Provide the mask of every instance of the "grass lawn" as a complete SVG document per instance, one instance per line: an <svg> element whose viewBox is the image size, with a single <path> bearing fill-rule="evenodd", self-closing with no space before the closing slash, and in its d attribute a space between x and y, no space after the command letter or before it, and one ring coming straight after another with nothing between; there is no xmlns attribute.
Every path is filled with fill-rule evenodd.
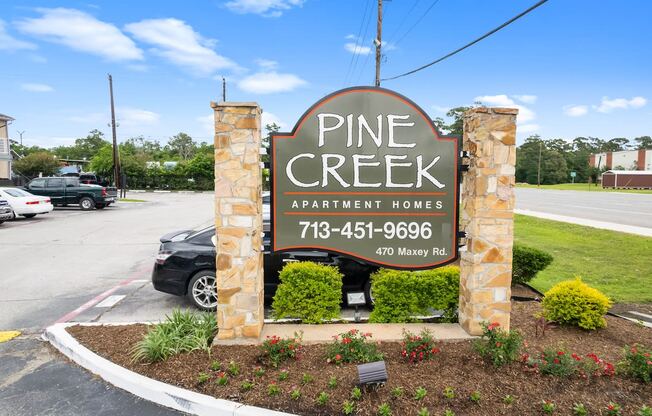
<svg viewBox="0 0 652 416"><path fill-rule="evenodd" d="M559 281L581 276L586 283L599 289L616 301L625 303L652 302L652 238L633 235L520 215L515 215L515 241L520 243L547 251L554 256L554 261L548 268L538 274L531 284L539 290L546 291Z"/></svg>
<svg viewBox="0 0 652 416"><path fill-rule="evenodd" d="M636 193L652 194L652 190L639 190L633 189L629 190L623 189L615 189L603 188L600 186L590 185L586 183L564 183L566 184L545 185L541 185L539 189L567 190L581 191L596 192L613 192ZM523 184L517 184L516 186L519 188L537 188L537 185Z"/></svg>

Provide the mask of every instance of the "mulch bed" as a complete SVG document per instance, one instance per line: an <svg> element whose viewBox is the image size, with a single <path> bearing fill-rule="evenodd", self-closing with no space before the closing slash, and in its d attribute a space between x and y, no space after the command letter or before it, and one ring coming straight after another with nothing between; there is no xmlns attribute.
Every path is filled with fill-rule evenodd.
<svg viewBox="0 0 652 416"><path fill-rule="evenodd" d="M542 415L541 400L550 400L556 404L555 415L571 415L573 403L583 403L591 414L606 414L605 410L610 401L621 404L624 415L635 415L642 405L652 406L652 386L618 375L613 378L601 377L585 380L575 377L565 379L526 372L521 362L497 368L484 361L472 349L469 341L440 343L441 353L432 360L412 365L401 359L399 343L382 343L379 348L385 354L389 378L388 383L377 390L366 392L357 406L357 415L376 415L380 403L390 404L394 415L416 415L420 408L427 407L432 415L441 415L447 408L459 415ZM155 364L132 363L129 351L148 329L145 325L121 326L73 326L67 330L85 346L102 356L133 371L158 380L216 397L276 410L305 415L340 415L343 401L348 400L357 378L356 366L351 364L339 366L325 363L325 345L307 345L300 360L285 362L280 368L289 370L289 378L284 381L276 381L280 370L268 368L262 378L253 375L260 349L254 346L214 346L210 358L204 351L182 354ZM583 355L593 352L602 358L615 364L621 359L621 351L625 344L640 343L652 347L652 330L618 318L607 317L608 328L591 333L577 328L561 327L548 328L543 336L536 336L535 315L541 310L537 302L513 302L512 329L520 329L527 343L527 352L534 353L546 347L562 348ZM211 361L220 361L224 369L231 360L240 365L241 374L231 378L225 387L215 384L216 375L210 369ZM279 396L269 397L266 390L271 382L276 382L282 390ZM427 389L427 396L421 401L414 400L414 391L419 385ZM327 405L318 405L315 400L321 391L330 394ZM254 389L243 393L239 385L245 380L254 380ZM213 377L208 383L198 384L199 372L211 373ZM291 400L289 394L292 388L300 388L303 396L298 400ZM442 393L446 387L453 387L455 399L445 399ZM475 404L468 397L474 390L481 393L480 404ZM301 380L304 373L314 376L314 382L301 386ZM393 398L391 392L396 386L404 389L403 397ZM512 405L503 404L503 398L508 394L517 397ZM338 387L331 389L326 384L331 377L337 377Z"/></svg>

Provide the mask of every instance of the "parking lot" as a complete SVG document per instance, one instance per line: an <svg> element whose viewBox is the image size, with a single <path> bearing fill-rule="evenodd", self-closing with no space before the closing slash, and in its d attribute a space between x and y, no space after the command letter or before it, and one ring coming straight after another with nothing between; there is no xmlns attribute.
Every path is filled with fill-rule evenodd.
<svg viewBox="0 0 652 416"><path fill-rule="evenodd" d="M133 193L128 197L146 200L146 202L121 202L101 210L85 212L74 206L56 209L51 213L31 219L20 218L0 224L0 285L3 289L0 293L0 302L3 306L3 312L0 316L0 328L36 332L48 325L65 317L69 320L96 320L127 298L112 298L102 306L94 305L83 310L79 308L108 291L117 296L139 293L140 299L133 302L143 316L131 315L131 320L154 318L176 306L184 306L186 300L154 291L149 280L154 259L158 249L160 236L174 230L192 228L212 223L214 217L212 193L175 193L161 194L153 193L139 194Z"/></svg>

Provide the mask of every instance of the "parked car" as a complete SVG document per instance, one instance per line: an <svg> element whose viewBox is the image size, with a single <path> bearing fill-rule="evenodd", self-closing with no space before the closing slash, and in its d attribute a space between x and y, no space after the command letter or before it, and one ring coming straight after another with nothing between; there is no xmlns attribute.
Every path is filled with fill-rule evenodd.
<svg viewBox="0 0 652 416"><path fill-rule="evenodd" d="M50 212L53 210L53 206L49 197L46 197L34 195L22 189L9 187L0 187L0 197L6 199L12 209L14 217L18 216L22 216L26 218L32 218L39 214L45 214Z"/></svg>
<svg viewBox="0 0 652 416"><path fill-rule="evenodd" d="M1 224L5 221L13 218L13 213L11 208L9 205L8 201L4 200L5 199L0 198L0 224Z"/></svg>
<svg viewBox="0 0 652 416"><path fill-rule="evenodd" d="M203 310L214 310L217 304L216 287L216 253L215 226L210 226L197 230L188 230L173 232L161 237L159 250L152 273L152 282L156 290L179 296L187 296L196 307ZM299 261L312 261L338 267L343 276L343 293L354 291L364 291L367 301L370 305L372 299L370 291L371 285L369 276L377 267L341 255L319 251L303 251L276 253L270 252L269 227L269 210L265 210L264 221L265 236L264 241L264 295L267 302L272 298L280 282L279 273L285 263Z"/></svg>
<svg viewBox="0 0 652 416"><path fill-rule="evenodd" d="M33 194L50 197L51 201L54 206L65 206L71 204L78 204L82 210L102 209L112 204L116 200L117 194L116 188L89 184L84 184L80 183L80 179L76 177L48 177L46 178L36 178L29 182L25 188L29 192Z"/></svg>

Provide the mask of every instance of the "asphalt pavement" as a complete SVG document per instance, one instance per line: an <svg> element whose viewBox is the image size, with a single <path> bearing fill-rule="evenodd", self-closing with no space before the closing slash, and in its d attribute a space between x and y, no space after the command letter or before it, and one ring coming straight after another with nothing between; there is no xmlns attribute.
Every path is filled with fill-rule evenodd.
<svg viewBox="0 0 652 416"><path fill-rule="evenodd" d="M212 223L214 216L213 194L129 194L133 198L142 198L149 202L120 203L102 210L84 212L75 207L58 208L52 213L30 219L17 219L0 225L0 331L19 330L23 335L0 345L0 415L94 415L103 414L176 415L180 413L148 403L108 385L60 356L38 338L44 328L57 321L96 320L115 305L99 307L97 300L144 288L152 304L170 311L173 306L183 306L183 300L154 292L149 279L154 259L158 250L160 236L172 230L194 228Z"/></svg>
<svg viewBox="0 0 652 416"><path fill-rule="evenodd" d="M516 188L516 210L531 213L540 213L553 215L549 218L604 228L610 224L614 225L611 229L618 231L628 232L642 227L641 234L652 233L652 194L643 194L608 192L589 192L523 188Z"/></svg>

